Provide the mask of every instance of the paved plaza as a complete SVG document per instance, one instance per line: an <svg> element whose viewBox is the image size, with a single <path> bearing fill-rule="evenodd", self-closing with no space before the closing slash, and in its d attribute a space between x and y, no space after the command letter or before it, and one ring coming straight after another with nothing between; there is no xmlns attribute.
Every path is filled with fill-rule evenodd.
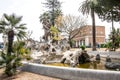
<svg viewBox="0 0 120 80"><path fill-rule="evenodd" d="M91 48L87 48L85 49L89 52L87 53L93 55L99 54L103 57L105 57L110 56L111 58L120 59L120 49L118 49L115 51L106 51L106 49L104 48L97 49L97 51L92 51L92 49Z"/></svg>

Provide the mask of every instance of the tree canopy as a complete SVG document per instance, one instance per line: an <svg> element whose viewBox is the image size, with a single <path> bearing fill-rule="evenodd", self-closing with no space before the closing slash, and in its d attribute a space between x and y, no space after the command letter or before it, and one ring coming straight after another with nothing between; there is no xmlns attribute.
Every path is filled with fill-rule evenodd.
<svg viewBox="0 0 120 80"><path fill-rule="evenodd" d="M98 15L101 20L102 18L103 22L105 20L109 22L113 21L112 20L116 22L120 22L120 1L118 0L97 0L98 2L99 7L95 7L98 8L99 8L99 12L97 12Z"/></svg>
<svg viewBox="0 0 120 80"><path fill-rule="evenodd" d="M45 13L49 14L46 16L50 17L48 18L49 20L51 25L54 26L55 26L55 20L58 16L62 15L61 6L61 2L60 2L57 0L44 0L47 2L43 3L44 5L47 9L47 11ZM42 16L44 13L41 15Z"/></svg>
<svg viewBox="0 0 120 80"><path fill-rule="evenodd" d="M67 38L68 36L69 43L80 31L80 27L86 25L86 19L80 16L78 16L66 15L66 16L62 18L62 23L61 21L62 25L63 26L59 27L59 30L65 34L66 34Z"/></svg>

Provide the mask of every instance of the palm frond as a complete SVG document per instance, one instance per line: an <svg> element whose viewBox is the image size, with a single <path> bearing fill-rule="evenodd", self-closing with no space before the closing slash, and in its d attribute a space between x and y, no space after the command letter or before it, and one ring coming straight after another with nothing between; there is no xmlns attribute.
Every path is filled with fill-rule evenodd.
<svg viewBox="0 0 120 80"><path fill-rule="evenodd" d="M5 27L1 26L0 27L0 33L3 33L5 29Z"/></svg>
<svg viewBox="0 0 120 80"><path fill-rule="evenodd" d="M25 27L26 24L20 24L20 21L22 20L22 16L19 17L19 16L16 16L14 13L10 15L7 15L7 14L3 14L3 19L2 20L0 20L0 33L7 34L9 30L10 31L10 30L13 30L15 32L15 36L20 37L21 40L26 34L25 30L28 28ZM19 32L19 33L16 32ZM19 35L18 34L19 34ZM17 35L18 35L18 36Z"/></svg>
<svg viewBox="0 0 120 80"><path fill-rule="evenodd" d="M24 30L26 30L28 28L24 26L27 24L19 24L21 25L14 27L19 30L19 29Z"/></svg>
<svg viewBox="0 0 120 80"><path fill-rule="evenodd" d="M8 21L10 25L11 23L11 26L14 26L18 24L18 22L19 24L22 18L22 16L19 17L14 14L9 15L5 14L3 14L3 15L7 22Z"/></svg>
<svg viewBox="0 0 120 80"><path fill-rule="evenodd" d="M6 20L9 21L10 21L10 19L9 14L8 16L5 12L3 15Z"/></svg>
<svg viewBox="0 0 120 80"><path fill-rule="evenodd" d="M21 30L16 34L16 36L18 40L22 40L22 39L26 38L26 32Z"/></svg>
<svg viewBox="0 0 120 80"><path fill-rule="evenodd" d="M1 20L0 23L1 26L9 25L5 20Z"/></svg>
<svg viewBox="0 0 120 80"><path fill-rule="evenodd" d="M89 2L88 1L88 0L85 1L84 0L79 8L79 10L83 15L87 14L86 15L90 14L90 13L91 9L90 11L91 7L90 9L91 5L90 7L91 3Z"/></svg>
<svg viewBox="0 0 120 80"><path fill-rule="evenodd" d="M10 17L10 21L12 25L13 26L17 25L19 22L20 24L20 22L22 18L22 16L18 17L14 15L16 14L12 14Z"/></svg>

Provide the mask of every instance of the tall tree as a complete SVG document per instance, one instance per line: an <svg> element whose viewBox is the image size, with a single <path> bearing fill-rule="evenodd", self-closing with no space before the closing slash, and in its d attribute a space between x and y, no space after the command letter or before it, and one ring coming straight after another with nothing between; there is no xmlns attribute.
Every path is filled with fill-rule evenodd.
<svg viewBox="0 0 120 80"><path fill-rule="evenodd" d="M68 42L71 42L73 38L74 38L76 35L79 34L81 25L82 26L86 25L86 20L83 18L79 16L72 16L72 15L68 15L62 18L62 26L61 27L59 27L59 30L63 33L66 34L66 36L68 37ZM74 30L75 30L75 31ZM74 32L73 32L74 31Z"/></svg>
<svg viewBox="0 0 120 80"><path fill-rule="evenodd" d="M23 26L26 24L20 24L20 22L22 18L22 16L20 17L18 17L14 14L11 15L3 14L3 18L0 22L0 27L1 31L0 32L4 34L5 35L7 35L8 39L8 53L11 54L13 41L14 40L14 36L15 34L18 40L23 39L23 37L25 37L26 32L24 30L27 28Z"/></svg>
<svg viewBox="0 0 120 80"><path fill-rule="evenodd" d="M119 22L120 20L120 15L119 17L120 13L120 1L118 0L97 0L99 5L101 5L100 9L101 7L101 11L98 13L97 13L100 19L102 19L104 21L105 20L109 22L116 21L114 22Z"/></svg>
<svg viewBox="0 0 120 80"><path fill-rule="evenodd" d="M46 0L45 4L44 2L46 8L48 9L48 12L50 16L50 21L52 26L55 26L55 20L58 16L62 14L60 7L61 9L61 3L57 0Z"/></svg>
<svg viewBox="0 0 120 80"><path fill-rule="evenodd" d="M102 19L104 22L106 20L108 22L112 22L112 33L114 30L114 20L116 22L120 22L120 1L118 0L97 0L99 5L101 5L100 10L97 14L101 20ZM115 46L114 41L115 43L114 34L110 35L114 38L111 38L112 42L111 44L114 48Z"/></svg>
<svg viewBox="0 0 120 80"><path fill-rule="evenodd" d="M42 22L43 28L45 33L43 37L44 40L47 41L48 41L48 37L50 33L50 26L51 28L50 20L50 16L48 12L44 12L39 18L40 18L40 22Z"/></svg>
<svg viewBox="0 0 120 80"><path fill-rule="evenodd" d="M57 27L55 23L56 23L56 19L61 15L62 15L62 12L60 8L61 8L61 2L60 2L57 0L44 0L47 2L43 3L47 9L47 11L43 13L40 17L40 22L42 22L43 26L43 27L45 31L44 37L46 41L48 40L48 36L49 36L53 35L49 33L52 33L50 32L50 28L51 26L55 27L56 26Z"/></svg>
<svg viewBox="0 0 120 80"><path fill-rule="evenodd" d="M109 36L109 41L110 39L109 43L109 47L108 45L109 50L115 51L116 49L120 47L119 43L120 45L120 29L119 28L117 29L113 28Z"/></svg>
<svg viewBox="0 0 120 80"><path fill-rule="evenodd" d="M100 11L98 9L100 8L95 8L99 6L97 2L97 0L85 0L81 5L79 9L82 13L87 15L91 14L92 22L92 30L93 34L92 32L93 40L93 48L92 48L94 52L96 49L96 33L95 20L95 12L96 12Z"/></svg>
<svg viewBox="0 0 120 80"><path fill-rule="evenodd" d="M13 51L13 47L12 49L13 45L12 47L13 43L15 34L16 35L18 40L23 39L21 38L25 37L26 31L25 33L26 27L24 25L26 24L20 24L21 19L22 21L22 16L19 17L14 14L11 15L3 14L3 17L0 21L0 33L4 33L4 35L7 35L8 43L7 54L9 57L10 58ZM10 59L7 63L6 67L6 71L5 71L8 76L11 76L12 74L11 70L12 66L11 61Z"/></svg>

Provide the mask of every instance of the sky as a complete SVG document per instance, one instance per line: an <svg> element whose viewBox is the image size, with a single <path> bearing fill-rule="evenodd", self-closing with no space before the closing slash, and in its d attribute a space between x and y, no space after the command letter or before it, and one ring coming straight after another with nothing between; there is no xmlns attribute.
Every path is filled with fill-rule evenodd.
<svg viewBox="0 0 120 80"><path fill-rule="evenodd" d="M42 25L39 20L39 17L45 10L46 9L42 3L43 2L46 0L0 0L0 18L2 17L3 13L11 14L14 13L19 16L23 16L22 21L22 23L26 23L27 24L26 26L28 29L28 31L33 31L32 36L31 34L31 38L36 39L34 40L38 40L41 38L39 37L44 35L44 30L42 29ZM80 12L78 10L79 7L81 2L85 0L60 0L58 1L62 2L61 9L62 9L63 15L66 15L70 14L76 16L74 15L80 16L80 15L82 16ZM106 36L106 38L108 34L109 34L111 26L111 23L104 22L100 22L102 21L96 16L96 25L98 25L105 26ZM88 17L87 20L88 25L91 25L92 21L91 23L91 19L89 15ZM115 23L115 27L120 27L120 24L119 23ZM0 43L2 40L2 35L0 35Z"/></svg>

